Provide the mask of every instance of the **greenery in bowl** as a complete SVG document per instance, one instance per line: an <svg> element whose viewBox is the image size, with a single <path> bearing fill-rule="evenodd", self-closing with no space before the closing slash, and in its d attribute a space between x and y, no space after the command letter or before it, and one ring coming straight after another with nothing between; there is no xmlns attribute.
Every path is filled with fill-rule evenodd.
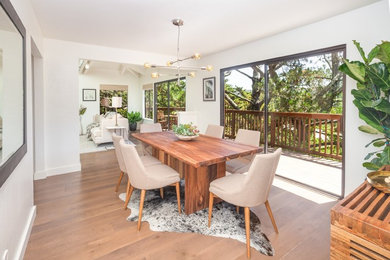
<svg viewBox="0 0 390 260"><path fill-rule="evenodd" d="M181 124L177 126L178 125L173 125L173 131L176 135L187 136L197 136L199 135L199 131L196 126L192 125L192 123L188 124Z"/></svg>
<svg viewBox="0 0 390 260"><path fill-rule="evenodd" d="M382 166L390 164L390 104L389 100L390 94L390 41L384 41L371 50L366 57L366 55L358 42L354 41L354 43L364 61L350 61L346 59L338 69L357 81L357 89L353 89L351 92L355 99L353 102L359 111L359 117L367 123L367 125L360 126L358 130L371 134L380 135L365 146L372 145L380 150L370 153L363 159L368 160L373 157L370 161L363 163L363 166L370 170L379 170Z"/></svg>

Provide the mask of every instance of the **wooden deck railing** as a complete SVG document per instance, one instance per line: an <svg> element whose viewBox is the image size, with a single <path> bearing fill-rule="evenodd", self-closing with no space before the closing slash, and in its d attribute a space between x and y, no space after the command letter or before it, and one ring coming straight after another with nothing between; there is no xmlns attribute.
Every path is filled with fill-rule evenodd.
<svg viewBox="0 0 390 260"><path fill-rule="evenodd" d="M170 107L169 110L170 115L169 116L170 120L169 121L169 126L168 123L168 107L158 107L157 110L157 122L161 123L163 129L168 129L168 127L171 131L173 125L177 125L177 117L176 112L181 111L185 111L185 107Z"/></svg>
<svg viewBox="0 0 390 260"><path fill-rule="evenodd" d="M338 114L306 113L274 112L269 112L268 125L268 145L285 148L296 151L340 160L342 159L342 115ZM229 138L234 138L239 128L261 131L261 143L264 143L264 114L260 111L238 110L225 110L225 136Z"/></svg>

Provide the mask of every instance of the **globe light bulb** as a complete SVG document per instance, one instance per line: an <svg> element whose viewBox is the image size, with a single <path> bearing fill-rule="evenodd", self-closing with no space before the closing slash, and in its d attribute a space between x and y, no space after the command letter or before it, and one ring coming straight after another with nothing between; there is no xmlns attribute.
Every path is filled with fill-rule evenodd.
<svg viewBox="0 0 390 260"><path fill-rule="evenodd" d="M144 63L144 68L151 68L151 64L149 63Z"/></svg>
<svg viewBox="0 0 390 260"><path fill-rule="evenodd" d="M159 77L159 73L155 72L154 71L151 75L152 78L158 78Z"/></svg>
<svg viewBox="0 0 390 260"><path fill-rule="evenodd" d="M201 58L201 55L199 53L195 53L192 57L193 59L197 60Z"/></svg>
<svg viewBox="0 0 390 260"><path fill-rule="evenodd" d="M213 66L209 65L207 65L206 68L207 71L212 71L213 70Z"/></svg>
<svg viewBox="0 0 390 260"><path fill-rule="evenodd" d="M189 76L193 78L196 76L195 72L189 72L188 75Z"/></svg>

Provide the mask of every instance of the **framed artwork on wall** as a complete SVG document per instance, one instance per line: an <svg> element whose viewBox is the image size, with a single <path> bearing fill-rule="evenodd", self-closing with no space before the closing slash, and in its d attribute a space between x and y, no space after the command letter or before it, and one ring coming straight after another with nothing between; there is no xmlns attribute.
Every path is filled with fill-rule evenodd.
<svg viewBox="0 0 390 260"><path fill-rule="evenodd" d="M96 101L96 89L83 89L83 101Z"/></svg>
<svg viewBox="0 0 390 260"><path fill-rule="evenodd" d="M203 81L203 101L215 101L216 99L216 94L215 77L212 77L208 78L204 78Z"/></svg>

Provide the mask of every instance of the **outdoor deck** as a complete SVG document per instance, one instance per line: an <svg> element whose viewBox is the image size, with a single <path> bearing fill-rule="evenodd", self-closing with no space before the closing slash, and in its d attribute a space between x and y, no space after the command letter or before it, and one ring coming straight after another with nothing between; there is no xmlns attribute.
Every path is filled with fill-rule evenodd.
<svg viewBox="0 0 390 260"><path fill-rule="evenodd" d="M276 174L279 176L301 183L311 186L320 190L340 196L341 195L342 175L342 166L341 162L318 158L307 155L286 151L285 151L281 157Z"/></svg>

